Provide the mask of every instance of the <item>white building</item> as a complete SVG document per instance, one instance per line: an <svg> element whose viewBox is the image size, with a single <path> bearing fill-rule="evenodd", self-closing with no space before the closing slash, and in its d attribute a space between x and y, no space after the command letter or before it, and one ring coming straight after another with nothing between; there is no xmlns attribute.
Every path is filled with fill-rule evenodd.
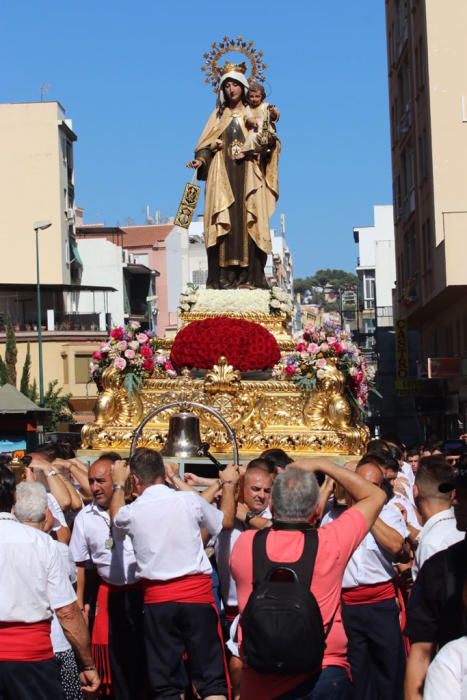
<svg viewBox="0 0 467 700"><path fill-rule="evenodd" d="M268 255L265 271L266 278L271 286L278 286L289 293L293 292L293 258L286 241L285 233L276 229L270 229L272 248L272 253Z"/></svg>
<svg viewBox="0 0 467 700"><path fill-rule="evenodd" d="M374 222L373 226L354 227L353 232L354 239L358 246L358 261L356 270L359 280L359 306L361 311L362 329L363 333L373 333L376 327L393 326L392 299L392 291L395 283L396 275L393 210L392 205L375 205L374 210Z"/></svg>

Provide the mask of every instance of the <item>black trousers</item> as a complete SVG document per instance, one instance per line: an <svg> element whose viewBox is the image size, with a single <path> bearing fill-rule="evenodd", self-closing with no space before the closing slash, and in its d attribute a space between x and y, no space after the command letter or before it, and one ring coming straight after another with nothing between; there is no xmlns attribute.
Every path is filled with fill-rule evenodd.
<svg viewBox="0 0 467 700"><path fill-rule="evenodd" d="M144 642L143 613L143 591L139 589L124 589L120 591L113 590L109 592L108 602L109 622L109 656L112 678L112 697L116 700L144 700L147 696L147 678Z"/></svg>
<svg viewBox="0 0 467 700"><path fill-rule="evenodd" d="M355 689L355 697L361 700L402 700L405 669L405 653L399 621L399 611L394 598L370 604L343 605L344 624L348 638L348 657L351 667L353 682Z"/></svg>
<svg viewBox="0 0 467 700"><path fill-rule="evenodd" d="M0 700L63 700L64 696L60 682L59 669L59 664L56 658L43 661L0 661Z"/></svg>
<svg viewBox="0 0 467 700"><path fill-rule="evenodd" d="M144 614L145 638L151 698L161 700L178 700L186 685L186 676L181 660L185 651L188 655L188 667L190 678L201 698L211 695L228 695L226 676L226 669L222 636L220 632L217 611L210 603L189 603L165 602L145 605Z"/></svg>

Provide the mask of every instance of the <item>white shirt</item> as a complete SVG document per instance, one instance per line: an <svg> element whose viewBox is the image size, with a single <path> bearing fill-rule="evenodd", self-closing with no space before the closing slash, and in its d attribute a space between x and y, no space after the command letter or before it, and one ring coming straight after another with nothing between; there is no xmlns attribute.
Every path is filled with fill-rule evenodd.
<svg viewBox="0 0 467 700"><path fill-rule="evenodd" d="M234 519L234 526L231 530L222 529L214 544L218 572L219 576L222 599L225 605L234 606L238 605L236 585L230 571L230 558L233 547L241 533L248 529L248 525L236 518ZM257 515L271 520L272 516L269 506Z"/></svg>
<svg viewBox="0 0 467 700"><path fill-rule="evenodd" d="M96 568L98 575L105 581L114 585L122 585L134 583L136 570L136 561L132 544L130 538L116 528L110 529L110 517L108 511L102 508L93 502L82 509L75 518L70 545L70 550L75 562L83 562L90 559ZM113 548L106 547L111 536L113 540Z"/></svg>
<svg viewBox="0 0 467 700"><path fill-rule="evenodd" d="M64 633L60 623L54 611L51 626L51 640L54 653L64 652L72 648ZM66 572L71 584L76 583L77 576L76 573L76 567L70 552L69 547L65 544L57 541L53 541L60 555Z"/></svg>
<svg viewBox="0 0 467 700"><path fill-rule="evenodd" d="M441 700L445 698L449 700L467 700L467 637L465 636L448 643L437 654L428 669L424 687L423 700Z"/></svg>
<svg viewBox="0 0 467 700"><path fill-rule="evenodd" d="M345 570L343 577L343 588L351 588L361 585L380 583L391 580L395 575L392 564L392 555L379 545L370 531L354 552ZM401 513L393 503L390 502L384 506L379 515L382 521L395 530L403 537L407 537L407 529ZM332 510L323 519L322 525L334 519ZM336 510L336 516L341 513L342 509Z"/></svg>
<svg viewBox="0 0 467 700"><path fill-rule="evenodd" d="M394 496L392 501L401 503L405 509L407 513L407 523L416 530L418 531L422 528L416 514L415 508L409 498L402 494L394 491Z"/></svg>
<svg viewBox="0 0 467 700"><path fill-rule="evenodd" d="M0 512L0 622L14 622L33 623L51 619L53 610L71 604L77 599L66 572L61 557L55 544L50 536L31 527L22 524L8 514Z"/></svg>
<svg viewBox="0 0 467 700"><path fill-rule="evenodd" d="M458 530L456 525L456 521L454 515L450 509L446 509L435 514L428 519L421 530L418 537L419 543L415 555L414 562L412 568L412 576L414 580L418 574L424 562L439 551L443 550L465 538L465 533Z"/></svg>
<svg viewBox="0 0 467 700"><path fill-rule="evenodd" d="M131 536L136 558L136 579L169 580L177 577L199 573L212 573L212 567L205 553L199 529L204 527L210 535L216 535L221 531L223 523L223 513L193 492L175 492L162 483L149 487L132 503L121 508L115 519L115 529L119 528Z"/></svg>
<svg viewBox="0 0 467 700"><path fill-rule="evenodd" d="M52 514L54 518L54 522L52 528L55 532L62 527L68 527L63 511L54 495L49 492L48 491L47 496L48 507Z"/></svg>

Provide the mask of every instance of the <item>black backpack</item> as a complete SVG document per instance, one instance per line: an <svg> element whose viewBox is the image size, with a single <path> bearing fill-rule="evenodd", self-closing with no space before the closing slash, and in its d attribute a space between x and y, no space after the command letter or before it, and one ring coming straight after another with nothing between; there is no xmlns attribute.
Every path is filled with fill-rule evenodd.
<svg viewBox="0 0 467 700"><path fill-rule="evenodd" d="M269 561L266 552L266 545L269 528L258 531L253 538L253 590L244 609L241 621L242 631L242 650L244 658L248 665L258 672L268 674L294 674L318 672L321 668L325 647L325 642L331 628L334 614L325 633L320 609L310 587L318 546L318 538L316 530L307 525L303 527L293 525L293 529L304 530L304 549L299 561L283 563ZM288 579L284 581L284 573Z"/></svg>

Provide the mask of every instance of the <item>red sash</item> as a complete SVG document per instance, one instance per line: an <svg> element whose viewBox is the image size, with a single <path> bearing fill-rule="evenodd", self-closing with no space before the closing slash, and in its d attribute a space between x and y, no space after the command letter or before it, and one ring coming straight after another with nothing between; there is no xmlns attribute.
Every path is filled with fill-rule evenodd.
<svg viewBox="0 0 467 700"><path fill-rule="evenodd" d="M348 605L363 604L369 604L393 598L395 597L395 590L393 580L391 579L384 582L357 586L352 588L342 588L343 601Z"/></svg>
<svg viewBox="0 0 467 700"><path fill-rule="evenodd" d="M197 574L183 576L165 581L163 580L144 580L144 603L147 604L165 602L199 603L206 603L215 604L212 586L212 578L210 574L203 574L199 573Z"/></svg>
<svg viewBox="0 0 467 700"><path fill-rule="evenodd" d="M35 623L7 622L0 622L0 661L39 661L51 659L54 655L50 636L51 628L51 620L46 620Z"/></svg>
<svg viewBox="0 0 467 700"><path fill-rule="evenodd" d="M139 583L119 586L113 585L101 579L99 585L97 593L95 617L92 632L92 653L95 664L101 680L101 684L100 693L107 696L111 694L112 684L111 671L109 653L109 627L108 600L109 592L127 590L141 587Z"/></svg>

